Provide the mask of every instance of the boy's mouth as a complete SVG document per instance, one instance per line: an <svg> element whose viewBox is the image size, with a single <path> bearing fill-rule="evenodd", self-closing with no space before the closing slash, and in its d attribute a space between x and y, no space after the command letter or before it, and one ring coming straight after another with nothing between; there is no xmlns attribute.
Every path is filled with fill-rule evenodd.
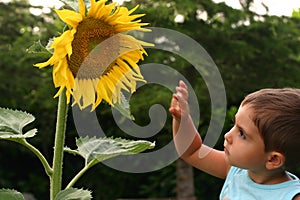
<svg viewBox="0 0 300 200"><path fill-rule="evenodd" d="M229 152L225 145L224 146L224 151L226 155L229 155Z"/></svg>

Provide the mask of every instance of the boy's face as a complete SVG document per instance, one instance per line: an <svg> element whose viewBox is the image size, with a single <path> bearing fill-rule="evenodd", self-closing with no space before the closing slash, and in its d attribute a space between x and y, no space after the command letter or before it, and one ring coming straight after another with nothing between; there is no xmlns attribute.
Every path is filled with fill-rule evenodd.
<svg viewBox="0 0 300 200"><path fill-rule="evenodd" d="M235 117L235 124L229 132L225 134L224 148L226 161L231 165L246 169L250 169L253 171L259 170L265 167L265 164L267 160L267 155L264 150L265 146L263 140L260 135L258 128L255 125L252 119L253 111L248 105L245 105L240 107Z"/></svg>

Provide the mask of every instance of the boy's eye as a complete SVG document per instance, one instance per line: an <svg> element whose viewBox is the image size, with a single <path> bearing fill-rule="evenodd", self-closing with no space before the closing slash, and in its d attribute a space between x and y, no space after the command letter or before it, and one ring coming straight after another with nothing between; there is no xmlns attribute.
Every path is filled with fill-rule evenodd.
<svg viewBox="0 0 300 200"><path fill-rule="evenodd" d="M240 137L243 139L246 139L246 136L244 132L242 131L244 130L239 130Z"/></svg>

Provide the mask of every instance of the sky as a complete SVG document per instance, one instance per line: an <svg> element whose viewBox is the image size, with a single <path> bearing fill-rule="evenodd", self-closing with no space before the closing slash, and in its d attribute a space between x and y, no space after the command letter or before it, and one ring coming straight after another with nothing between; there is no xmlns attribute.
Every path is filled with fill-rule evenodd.
<svg viewBox="0 0 300 200"><path fill-rule="evenodd" d="M272 15L276 15L280 16L284 15L286 16L290 16L293 10L294 9L298 10L299 7L300 9L300 0L255 0L255 7L252 9L255 9L258 14L264 14L267 12L264 8L261 3L263 2L265 4L269 7L269 14ZM58 9L62 4L59 0L29 0L30 3L35 6L40 5L47 7L54 7ZM213 0L218 3L221 2L225 2L230 6L234 8L241 8L241 6L239 2L239 0ZM113 0L120 3L121 3L125 0ZM11 0L0 0L0 2L8 2Z"/></svg>
<svg viewBox="0 0 300 200"><path fill-rule="evenodd" d="M255 9L258 14L266 14L266 10L265 9L262 5L262 2L269 7L269 14L272 15L283 16L281 15L287 16L291 16L293 9L298 10L299 7L300 9L300 0L254 0L255 6L256 7L252 9ZM239 0L213 0L216 2L224 2L224 1L230 6L237 9L241 8L241 6L239 2Z"/></svg>
<svg viewBox="0 0 300 200"><path fill-rule="evenodd" d="M64 5L58 0L29 0L30 4L35 5L42 5L50 7L54 7L53 6L57 8L58 8L62 5ZM119 3L125 2L124 1L124 0L112 0ZM8 1L10 0L6 0Z"/></svg>

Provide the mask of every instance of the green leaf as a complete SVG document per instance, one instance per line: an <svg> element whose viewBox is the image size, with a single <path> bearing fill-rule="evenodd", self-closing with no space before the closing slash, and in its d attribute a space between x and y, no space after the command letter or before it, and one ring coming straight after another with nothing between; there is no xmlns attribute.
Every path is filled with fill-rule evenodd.
<svg viewBox="0 0 300 200"><path fill-rule="evenodd" d="M0 199L3 200L24 200L24 196L19 192L15 190L7 189L0 189Z"/></svg>
<svg viewBox="0 0 300 200"><path fill-rule="evenodd" d="M116 156L125 155L136 154L146 150L154 148L155 144L156 143L143 140L128 140L120 138L106 138L108 137L98 138L94 137L92 138L86 137L84 138L80 138L76 140L76 142L78 149L76 150L72 150L69 148L65 148L65 151L74 154L82 156L85 160L87 164L91 162L97 163Z"/></svg>
<svg viewBox="0 0 300 200"><path fill-rule="evenodd" d="M55 200L90 200L92 199L91 192L87 190L72 188L68 188L70 189L63 190L58 193L55 198Z"/></svg>
<svg viewBox="0 0 300 200"><path fill-rule="evenodd" d="M300 18L300 8L297 10L294 9L292 12L292 17L299 18Z"/></svg>
<svg viewBox="0 0 300 200"><path fill-rule="evenodd" d="M34 44L30 46L27 50L27 52L32 54L36 54L42 57L50 57L52 54L52 52L47 49L47 48L42 45L40 41L37 41L33 43Z"/></svg>
<svg viewBox="0 0 300 200"><path fill-rule="evenodd" d="M134 120L134 118L132 114L131 114L129 102L126 99L122 92L120 92L120 96L121 102L119 103L114 104L114 107L113 108L119 111L123 116L132 120Z"/></svg>
<svg viewBox="0 0 300 200"><path fill-rule="evenodd" d="M0 139L20 139L29 138L35 136L37 129L32 129L27 132L23 135L23 128L27 125L35 120L35 117L32 115L22 111L0 108Z"/></svg>

